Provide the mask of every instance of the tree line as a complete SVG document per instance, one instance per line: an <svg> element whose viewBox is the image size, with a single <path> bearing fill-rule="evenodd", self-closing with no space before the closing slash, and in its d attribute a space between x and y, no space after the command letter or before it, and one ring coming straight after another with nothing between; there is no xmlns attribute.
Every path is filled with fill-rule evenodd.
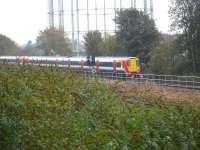
<svg viewBox="0 0 200 150"><path fill-rule="evenodd" d="M169 14L173 22L171 26L172 30L176 31L176 34L164 34L159 32L155 24L155 21L143 12L135 9L118 10L116 19L114 20L117 25L118 29L115 34L109 34L107 33L103 35L100 31L90 31L83 36L84 41L81 46L85 49L85 55L106 56L135 56L140 58L143 72L163 74L200 74L200 2L197 0L172 0ZM58 55L71 56L73 55L72 48L72 44L66 33L55 28L50 28L40 32L35 43L29 41L25 47L21 48L13 41L2 35L0 37L0 55Z"/></svg>

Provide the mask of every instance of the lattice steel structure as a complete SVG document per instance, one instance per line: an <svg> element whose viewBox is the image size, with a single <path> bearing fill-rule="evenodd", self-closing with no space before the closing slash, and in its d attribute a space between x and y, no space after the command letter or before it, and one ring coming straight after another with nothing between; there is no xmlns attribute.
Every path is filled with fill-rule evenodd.
<svg viewBox="0 0 200 150"><path fill-rule="evenodd" d="M153 18L154 9L153 4L153 0L98 0L48 0L48 4L49 8L48 12L49 18L49 27L59 27L60 30L67 32L72 41L73 45L73 49L79 56L80 48L80 44L83 38L83 35L89 31L97 30L103 32L106 39L106 33L115 33L117 29L115 22L113 21L116 17L116 12L122 9L131 8L135 8L143 11L148 14Z"/></svg>

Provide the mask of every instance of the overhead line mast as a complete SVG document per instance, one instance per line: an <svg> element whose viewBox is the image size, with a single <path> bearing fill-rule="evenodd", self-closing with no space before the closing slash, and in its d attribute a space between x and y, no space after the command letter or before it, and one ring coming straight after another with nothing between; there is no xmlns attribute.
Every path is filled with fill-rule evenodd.
<svg viewBox="0 0 200 150"><path fill-rule="evenodd" d="M72 36L72 51L75 51L75 41L74 28L74 5L73 0L71 0L71 22Z"/></svg>
<svg viewBox="0 0 200 150"><path fill-rule="evenodd" d="M144 0L144 13L147 14L148 14L147 8L148 8L147 4L147 0Z"/></svg>
<svg viewBox="0 0 200 150"><path fill-rule="evenodd" d="M136 0L134 0L134 7L136 10L137 7Z"/></svg>
<svg viewBox="0 0 200 150"><path fill-rule="evenodd" d="M48 0L48 7L49 11L48 9L49 23L49 27L52 28L54 27L54 7L53 0Z"/></svg>
<svg viewBox="0 0 200 150"><path fill-rule="evenodd" d="M154 17L154 9L153 0L150 0L150 15L153 20Z"/></svg>
<svg viewBox="0 0 200 150"><path fill-rule="evenodd" d="M77 54L79 57L80 53L79 45L80 43L80 32L79 19L79 0L76 0L76 9L77 17L76 15L77 19L77 39L76 48Z"/></svg>
<svg viewBox="0 0 200 150"><path fill-rule="evenodd" d="M58 4L59 18L59 29L62 31L64 31L64 15L63 4L63 0L58 0Z"/></svg>

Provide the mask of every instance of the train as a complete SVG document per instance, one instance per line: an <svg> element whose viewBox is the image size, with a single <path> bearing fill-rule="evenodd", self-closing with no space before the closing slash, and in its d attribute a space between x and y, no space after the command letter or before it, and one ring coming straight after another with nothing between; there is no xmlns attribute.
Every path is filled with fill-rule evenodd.
<svg viewBox="0 0 200 150"><path fill-rule="evenodd" d="M128 76L136 75L140 75L141 73L141 68L139 58L135 57L94 57L90 56L84 57L70 57L50 56L0 56L0 61L1 63L14 64L28 65L29 64L35 65L46 66L55 65L61 67L65 67L78 70L91 70L91 69L96 72L107 72L109 71L115 73L124 73Z"/></svg>

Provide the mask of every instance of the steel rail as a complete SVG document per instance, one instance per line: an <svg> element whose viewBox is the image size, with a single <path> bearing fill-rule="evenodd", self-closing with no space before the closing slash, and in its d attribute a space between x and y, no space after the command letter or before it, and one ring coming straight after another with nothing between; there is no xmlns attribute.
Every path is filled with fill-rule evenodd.
<svg viewBox="0 0 200 150"><path fill-rule="evenodd" d="M104 78L114 80L120 80L132 82L138 84L142 84L142 85L146 83L154 85L169 87L181 88L186 89L191 89L200 90L200 77L194 76L185 76L167 75L147 74L141 74L137 76L129 76L121 70L120 69L116 70L121 72L114 72L112 71L112 67L104 67L104 70L101 70L102 66L98 69L98 71L96 67L86 66L82 67L78 65L65 64L53 63L55 64L50 64L43 62L33 62L35 63L31 63L25 64L31 66L50 67L55 67L62 68L67 70L71 70L75 72L77 72L85 76L86 77L91 77ZM21 64L18 62L4 62L0 61L0 64L8 64L12 65Z"/></svg>

